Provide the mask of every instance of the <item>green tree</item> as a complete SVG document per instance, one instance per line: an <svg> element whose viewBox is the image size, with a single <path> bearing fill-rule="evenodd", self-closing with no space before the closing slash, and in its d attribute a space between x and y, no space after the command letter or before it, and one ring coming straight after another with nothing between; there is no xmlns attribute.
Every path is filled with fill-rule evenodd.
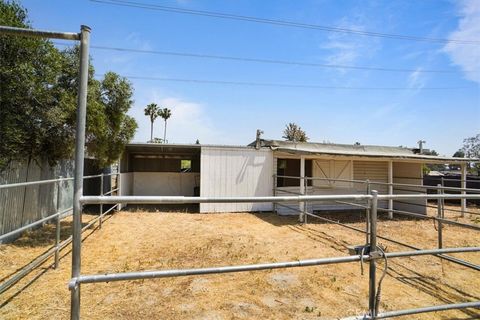
<svg viewBox="0 0 480 320"><path fill-rule="evenodd" d="M159 115L159 109L156 103L151 103L145 107L144 112L145 116L149 116L151 124L151 133L150 142L154 141L153 140L153 130L154 122Z"/></svg>
<svg viewBox="0 0 480 320"><path fill-rule="evenodd" d="M453 155L453 157L465 158L465 153L462 149L458 149ZM454 170L460 170L460 166L456 164L450 164L449 167L449 169Z"/></svg>
<svg viewBox="0 0 480 320"><path fill-rule="evenodd" d="M79 51L78 47L62 51L58 50L48 40L15 36L0 36L0 169L5 168L11 160L46 160L53 166L58 160L72 158L75 138L77 93L79 62ZM87 153L96 158L101 166L108 165L118 159L125 145L133 136L137 126L133 118L126 115L133 102L131 98L133 92L130 82L113 73L107 73L102 81L94 79L94 69L91 63L89 68L86 139ZM0 1L0 25L31 28L27 15L27 11L15 2Z"/></svg>
<svg viewBox="0 0 480 320"><path fill-rule="evenodd" d="M167 108L162 108L164 109L160 109L158 115L162 118L164 119L164 133L163 142L166 143L167 143L166 137L167 125L167 121L171 116L172 115L171 110Z"/></svg>
<svg viewBox="0 0 480 320"><path fill-rule="evenodd" d="M282 138L283 138L288 141L301 142L307 142L309 139L306 134L304 130L301 129L301 127L294 123L289 123L284 129Z"/></svg>
<svg viewBox="0 0 480 320"><path fill-rule="evenodd" d="M474 158L479 159L480 157L480 133L475 136L464 139L463 143L463 147L462 150L467 158ZM475 172L480 175L480 165L477 161L477 163L473 163L470 165L471 171Z"/></svg>
<svg viewBox="0 0 480 320"><path fill-rule="evenodd" d="M442 171L446 169L444 164L428 164L423 166L423 170L424 174L428 174L431 171ZM434 150L425 150L424 148L423 154L426 155L438 156L440 154Z"/></svg>
<svg viewBox="0 0 480 320"><path fill-rule="evenodd" d="M11 160L19 159L28 160L39 157L49 158L69 153L68 148L62 148L65 134L57 129L64 116L56 101L59 97L52 94L57 83L57 75L61 69L61 54L50 42L40 39L2 35L0 39L0 161L0 168L4 168ZM25 28L31 28L27 16L27 11L15 2L2 2L0 4L0 25L6 25ZM52 156L51 151L56 143L60 143Z"/></svg>

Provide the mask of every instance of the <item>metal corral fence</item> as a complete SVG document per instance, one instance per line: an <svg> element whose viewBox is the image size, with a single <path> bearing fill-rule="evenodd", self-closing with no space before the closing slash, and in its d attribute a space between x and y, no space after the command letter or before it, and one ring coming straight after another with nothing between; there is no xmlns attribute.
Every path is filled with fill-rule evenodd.
<svg viewBox="0 0 480 320"><path fill-rule="evenodd" d="M480 247L443 248L439 241L439 248L433 249L414 249L414 251L392 252L386 253L377 244L377 215L379 211L378 204L379 200L420 199L438 199L440 216L434 218L440 223L450 223L455 222L443 218L441 211L442 199L480 199L480 194L472 195L428 194L406 195L378 195L378 191L372 190L370 195L312 195L257 197L187 197L137 196L116 196L112 197L84 196L80 198L80 204L110 204L114 203L129 204L176 204L199 203L237 203L252 202L275 203L294 202L303 203L311 201L332 201L353 202L363 201L368 203L364 206L368 216L366 229L360 231L367 235L366 244L352 249L352 255L326 258L270 263L202 268L162 270L86 275L79 275L71 279L69 287L72 292L72 319L80 319L80 295L74 292L79 292L81 284L88 283L119 281L199 275L229 273L273 269L312 266L341 263L362 262L369 262L369 309L367 313L360 316L356 316L350 319L378 319L451 309L480 308L480 301L442 305L380 313L379 306L381 283L386 273L388 259L426 255L442 257L449 253L470 252L480 252ZM377 281L376 264L378 260L385 260L384 269L381 278ZM479 226L460 223L455 223L456 226L472 228L476 230L480 230ZM304 212L304 223L307 216L324 219L316 214ZM480 266L472 265L474 269L479 270ZM442 235L439 231L439 240ZM74 233L80 231L74 229Z"/></svg>
<svg viewBox="0 0 480 320"><path fill-rule="evenodd" d="M80 41L80 60L75 157L75 169L73 210L72 257L72 276L69 286L71 293L71 319L80 319L81 283L89 283L196 275L215 274L284 268L300 267L366 261L369 265L369 310L365 315L357 316L351 319L378 319L451 309L480 308L480 301L475 301L380 313L378 312L381 284L385 271L377 282L376 266L377 260L385 260L384 270L387 270L387 259L425 255L437 256L451 253L480 251L480 247L445 248L426 249L410 251L385 253L381 247L377 246L377 215L379 211L378 204L379 200L391 201L419 199L436 199L440 208L444 199L463 199L462 203L467 199L480 199L480 195L467 195L464 189L460 195L441 194L399 195L380 195L373 189L370 194L342 195L309 195L258 197L226 197L222 198L204 197L104 196L83 196L83 171L85 148L85 130L90 28L82 26L80 33L51 32L0 26L0 33L13 35L51 38ZM366 202L365 209L367 213L367 228L361 231L366 233L366 244L358 248L349 256L271 263L191 269L143 271L137 272L85 275L81 275L82 220L82 205L91 204L175 204L198 203L259 202L275 203L298 202L304 207L307 201L321 201ZM307 216L320 218L316 215L302 211L302 217L305 223ZM437 222L447 223L439 208L440 216L436 217Z"/></svg>
<svg viewBox="0 0 480 320"><path fill-rule="evenodd" d="M54 268L58 268L60 257L60 251L70 244L72 240L72 235L61 242L61 220L72 215L72 210L71 203L67 208L61 207L61 195L65 192L61 192L65 185L74 181L72 177L63 178L7 184L0 185L0 191L21 188L28 188L44 186L48 186L53 189L56 196L56 204L54 207L56 212L51 213L47 216L28 224L4 234L0 236L0 243L8 242L21 235L25 231L40 227L47 223L54 221L55 225L55 244L45 252L18 270L0 283L0 294L9 289L34 270L45 262L54 255ZM100 196L110 196L119 191L119 173L104 174L85 176L84 179L94 179L99 181L100 187ZM100 205L100 210L99 215L89 221L82 228L82 232L88 229L98 221L98 227L101 228L105 216L120 207L115 205L109 206L111 207L103 212L103 205ZM105 192L104 186L104 182L108 179L112 180L113 177L116 181L115 186L111 182L109 190Z"/></svg>
<svg viewBox="0 0 480 320"><path fill-rule="evenodd" d="M334 183L348 183L357 186L356 190L361 189L360 193L369 194L372 188L385 187L385 194L393 195L394 191L398 191L409 194L428 193L428 194L437 193L457 194L466 195L467 193L480 194L480 189L475 187L471 188L452 187L442 183L435 185L412 184L402 183L390 183L381 181L367 180L338 179L330 178L289 176L283 175L273 175L273 195L283 195L287 194L294 195L308 195L309 190L314 192L316 191L325 192L325 188L315 186L314 181L322 181ZM393 218L393 212L402 210L394 210L393 202L413 206L418 206L426 208L434 208L438 207L427 204L421 204L409 201L409 199L390 199L384 201L388 204L382 210L388 209L387 211L389 218ZM465 214L480 215L476 212L467 210L467 199L473 200L472 203L479 200L466 197L456 199L450 199L461 203L461 209L444 208L443 210L461 213L462 218ZM278 178L283 179L299 180L298 190L294 187L278 187L277 182ZM300 209L287 205L281 204L274 204L273 210L276 211L276 205L296 212L300 210L300 220L302 221L302 211L307 208L307 204L300 204ZM335 203L347 205L351 207L366 208L361 204L336 200ZM465 180L466 183L473 180ZM420 179L420 182L424 180Z"/></svg>
<svg viewBox="0 0 480 320"><path fill-rule="evenodd" d="M462 187L462 182L466 182L464 184L466 188L475 189L480 189L480 176L468 175L466 181L462 180L461 175L434 176L427 175L423 177L423 184L433 186L440 184L442 186L449 187L453 187L457 188ZM478 200L470 199L469 202L474 203L480 206L480 201ZM456 191L448 191L445 193L456 193Z"/></svg>
<svg viewBox="0 0 480 320"><path fill-rule="evenodd" d="M55 183L22 185L17 187L5 188L0 188L0 235L13 231L21 227L46 217L55 212L71 208L73 199L73 180L61 182L61 189ZM28 162L13 162L4 170L0 174L0 185L4 185L16 183L55 179L61 177L68 177L73 175L73 161L62 161L57 165L52 167L45 161L38 162L33 160Z"/></svg>

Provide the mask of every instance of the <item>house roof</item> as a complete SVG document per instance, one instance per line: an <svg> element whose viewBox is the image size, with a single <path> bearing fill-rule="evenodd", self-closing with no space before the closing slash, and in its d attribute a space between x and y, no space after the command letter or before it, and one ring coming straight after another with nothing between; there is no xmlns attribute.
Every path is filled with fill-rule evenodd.
<svg viewBox="0 0 480 320"><path fill-rule="evenodd" d="M298 142L275 140L267 140L261 139L261 147L267 147L275 151L294 154L315 155L332 155L341 156L364 157L376 157L400 159L415 159L424 162L432 162L453 163L478 161L478 159L450 157L436 156L431 155L419 154L418 149L402 147L367 145L358 145L325 143L303 142ZM256 145L254 141L250 146Z"/></svg>
<svg viewBox="0 0 480 320"><path fill-rule="evenodd" d="M306 142L297 142L277 140L272 140L260 139L260 148L268 148L275 151L292 154L315 155L327 155L347 157L363 157L370 158L403 159L427 163L454 163L479 162L479 159L467 158L437 156L420 154L418 149L402 147L366 145L341 144ZM250 149L256 146L256 141L254 141L247 146L232 145L194 144L167 144L145 143L130 143L125 148L130 152L137 152L156 153L160 152L165 153L171 152L176 153L199 153L202 147L231 148L246 148Z"/></svg>

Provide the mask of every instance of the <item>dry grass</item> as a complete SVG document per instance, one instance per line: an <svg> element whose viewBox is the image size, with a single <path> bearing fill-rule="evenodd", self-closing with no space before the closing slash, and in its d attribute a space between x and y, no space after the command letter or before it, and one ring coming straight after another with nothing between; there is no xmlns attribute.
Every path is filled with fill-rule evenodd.
<svg viewBox="0 0 480 320"><path fill-rule="evenodd" d="M82 273L87 274L155 269L201 267L293 260L347 255L346 245L364 243L364 235L336 225L316 222L304 226L297 224L295 217L281 217L271 214L202 214L122 212L112 217L103 228L90 235L84 242ZM242 273L82 285L82 317L88 319L333 319L365 312L368 302L368 272L361 276L359 263ZM388 275L383 284L381 310L392 310L464 301L479 300L480 277L475 271L432 257L390 259ZM0 297L0 319L65 319L69 317L70 294L66 286L70 276L70 254L62 259L59 270L49 270L31 284L16 294L34 275L23 281ZM4 277L46 249L53 238L46 230L29 234L12 244L0 246L0 276ZM437 234L432 221L406 220L384 221L379 222L379 234L425 248L435 248ZM444 232L444 246L480 246L480 233L447 225ZM419 315L414 319L480 319L479 311L465 310ZM353 215L336 217L347 221L350 225L363 228L364 224ZM455 255L480 265L480 253ZM398 251L407 249L382 240L388 251ZM68 234L69 224L66 220L64 234ZM472 223L469 218L458 220Z"/></svg>

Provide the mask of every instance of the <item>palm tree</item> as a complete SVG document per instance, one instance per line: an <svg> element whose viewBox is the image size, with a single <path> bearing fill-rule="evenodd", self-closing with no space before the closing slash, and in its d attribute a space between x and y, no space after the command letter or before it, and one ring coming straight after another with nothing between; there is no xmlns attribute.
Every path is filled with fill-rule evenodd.
<svg viewBox="0 0 480 320"><path fill-rule="evenodd" d="M145 109L144 108L145 115L150 117L151 125L151 136L150 141L153 141L153 126L154 122L159 115L159 109L157 105L158 104L152 103L148 105L147 105Z"/></svg>
<svg viewBox="0 0 480 320"><path fill-rule="evenodd" d="M163 118L165 122L164 129L164 133L163 142L165 143L167 142L166 137L167 124L167 120L171 117L172 114L170 109L166 108L165 108L158 110L158 115Z"/></svg>

